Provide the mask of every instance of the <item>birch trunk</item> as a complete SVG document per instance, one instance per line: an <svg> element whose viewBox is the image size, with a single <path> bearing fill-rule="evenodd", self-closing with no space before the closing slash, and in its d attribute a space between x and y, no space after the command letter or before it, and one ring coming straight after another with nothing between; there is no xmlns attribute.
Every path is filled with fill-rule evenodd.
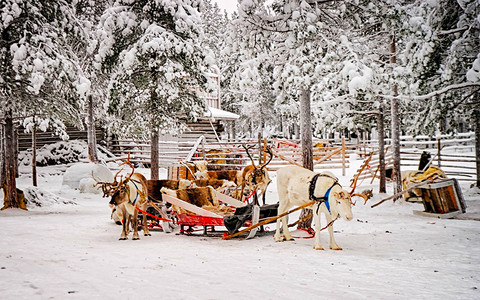
<svg viewBox="0 0 480 300"><path fill-rule="evenodd" d="M382 107L381 106L379 114L377 116L378 139L379 145L379 169L380 175L379 192L382 193L386 193L386 180L385 155L384 122L384 112Z"/></svg>
<svg viewBox="0 0 480 300"><path fill-rule="evenodd" d="M152 180L158 180L159 178L159 134L157 129L152 130L151 143L151 176L150 176Z"/></svg>
<svg viewBox="0 0 480 300"><path fill-rule="evenodd" d="M313 171L313 163L312 132L311 112L310 95L310 90L306 88L301 88L300 105L300 118L301 140L302 153L303 167ZM312 218L310 217L298 223L298 228L302 228L306 229L311 228ZM299 218L302 219L312 213L312 209L302 209L301 213Z"/></svg>
<svg viewBox="0 0 480 300"><path fill-rule="evenodd" d="M88 153L90 161L94 162L98 162L98 158L96 148L96 141L95 126L93 114L93 99L92 95L89 95L87 100L88 102L88 106L87 111L88 109L87 128L87 135Z"/></svg>
<svg viewBox="0 0 480 300"><path fill-rule="evenodd" d="M476 185L479 189L480 187L480 109L476 108L473 113L475 128L474 127L475 133L475 143L476 163Z"/></svg>
<svg viewBox="0 0 480 300"><path fill-rule="evenodd" d="M391 120L392 118L391 126L392 140L393 162L393 173L395 186L394 187L394 194L400 193L402 190L401 178L400 165L400 126L399 113L398 109L399 105L397 96L398 96L398 85L394 83L392 92L394 96L391 101ZM390 44L390 51L391 53L390 62L392 66L396 63L396 45L395 36L396 35L392 34ZM393 200L396 201L399 197Z"/></svg>
<svg viewBox="0 0 480 300"><path fill-rule="evenodd" d="M306 88L301 88L300 107L300 118L301 140L303 167L313 171L313 159L312 136L312 130L310 98L310 90Z"/></svg>

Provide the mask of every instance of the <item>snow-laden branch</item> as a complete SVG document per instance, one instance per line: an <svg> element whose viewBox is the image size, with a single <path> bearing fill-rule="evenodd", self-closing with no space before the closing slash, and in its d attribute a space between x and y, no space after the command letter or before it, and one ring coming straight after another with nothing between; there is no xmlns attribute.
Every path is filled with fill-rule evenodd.
<svg viewBox="0 0 480 300"><path fill-rule="evenodd" d="M456 28L449 30L440 31L437 33L439 36L444 35L455 34L453 33L461 32L465 31L469 29L469 26L465 26L461 28Z"/></svg>
<svg viewBox="0 0 480 300"><path fill-rule="evenodd" d="M396 96L390 95L378 95L386 99L393 99L395 98L405 100L426 100L431 98L437 96L444 94L452 90L463 89L463 88L474 87L480 87L480 82L463 82L465 83L449 85L443 88L424 95L414 96L401 95L394 97Z"/></svg>

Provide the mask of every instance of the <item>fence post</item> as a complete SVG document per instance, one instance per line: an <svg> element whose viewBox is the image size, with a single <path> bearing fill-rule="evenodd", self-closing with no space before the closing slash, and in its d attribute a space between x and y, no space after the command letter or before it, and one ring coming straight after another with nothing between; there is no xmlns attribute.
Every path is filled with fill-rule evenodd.
<svg viewBox="0 0 480 300"><path fill-rule="evenodd" d="M345 147L345 139L343 136L342 141L342 176L345 176L345 172L346 168L345 159L346 154Z"/></svg>
<svg viewBox="0 0 480 300"><path fill-rule="evenodd" d="M203 160L206 161L206 155L205 142L205 138L203 138L202 141L202 152Z"/></svg>
<svg viewBox="0 0 480 300"><path fill-rule="evenodd" d="M259 130L258 135L258 141L259 153L258 164L261 165L262 163L262 134Z"/></svg>
<svg viewBox="0 0 480 300"><path fill-rule="evenodd" d="M441 168L441 142L440 138L437 138L437 153L438 167Z"/></svg>

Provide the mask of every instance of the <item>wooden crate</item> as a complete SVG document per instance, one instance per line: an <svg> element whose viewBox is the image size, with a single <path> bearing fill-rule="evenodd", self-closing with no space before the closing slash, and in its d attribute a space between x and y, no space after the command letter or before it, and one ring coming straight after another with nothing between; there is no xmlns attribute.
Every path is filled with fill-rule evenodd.
<svg viewBox="0 0 480 300"><path fill-rule="evenodd" d="M195 179L194 175L197 170L194 164L190 164L187 166L172 166L168 167L168 179L173 180L187 179L188 180L195 180Z"/></svg>
<svg viewBox="0 0 480 300"><path fill-rule="evenodd" d="M423 212L419 211L414 211L415 214L430 216L440 218L451 218L456 215L466 212L466 207L460 187L457 180L452 178L453 179L446 179L425 185L420 187L422 194L422 201L425 209Z"/></svg>

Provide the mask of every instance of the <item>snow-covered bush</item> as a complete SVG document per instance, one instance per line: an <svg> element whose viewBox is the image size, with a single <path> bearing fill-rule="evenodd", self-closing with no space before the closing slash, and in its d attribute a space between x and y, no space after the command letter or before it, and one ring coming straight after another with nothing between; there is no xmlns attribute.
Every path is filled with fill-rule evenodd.
<svg viewBox="0 0 480 300"><path fill-rule="evenodd" d="M36 158L37 166L42 166L64 164L77 162L88 159L88 152L87 143L82 140L72 140L70 141L62 141L47 145L42 146L41 148L37 150ZM19 153L19 166L27 166L31 165L32 150L30 149ZM100 152L98 153L99 159L104 160L108 156Z"/></svg>
<svg viewBox="0 0 480 300"><path fill-rule="evenodd" d="M56 204L69 204L74 205L78 204L71 200L62 198L54 194L37 187L31 186L24 189L24 195L26 204L28 209L34 209L38 207L47 207L52 206Z"/></svg>

